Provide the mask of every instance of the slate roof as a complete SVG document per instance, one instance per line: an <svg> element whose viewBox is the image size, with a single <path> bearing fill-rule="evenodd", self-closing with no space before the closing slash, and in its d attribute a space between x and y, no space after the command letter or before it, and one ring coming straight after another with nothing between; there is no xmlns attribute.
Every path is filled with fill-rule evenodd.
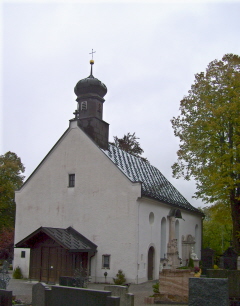
<svg viewBox="0 0 240 306"><path fill-rule="evenodd" d="M142 195L171 205L179 208L184 209L195 212L200 213L200 211L191 205L179 192L163 175L157 168L144 161L140 158L138 158L122 150L111 144L109 144L109 150L102 150L121 171L133 182L142 182Z"/></svg>
<svg viewBox="0 0 240 306"><path fill-rule="evenodd" d="M30 247L35 243L39 236L43 233L50 237L51 238L63 247L71 252L83 252L96 251L97 247L97 246L85 237L71 227L66 228L68 229L58 228L44 227L40 227L35 231L31 234L16 244L16 247Z"/></svg>

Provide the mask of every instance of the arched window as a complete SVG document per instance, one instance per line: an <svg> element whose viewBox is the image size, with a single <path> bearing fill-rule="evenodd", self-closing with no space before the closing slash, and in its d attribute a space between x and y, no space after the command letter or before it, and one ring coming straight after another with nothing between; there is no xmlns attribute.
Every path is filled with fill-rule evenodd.
<svg viewBox="0 0 240 306"><path fill-rule="evenodd" d="M154 214L152 211L149 215L149 223L152 224L154 223Z"/></svg>

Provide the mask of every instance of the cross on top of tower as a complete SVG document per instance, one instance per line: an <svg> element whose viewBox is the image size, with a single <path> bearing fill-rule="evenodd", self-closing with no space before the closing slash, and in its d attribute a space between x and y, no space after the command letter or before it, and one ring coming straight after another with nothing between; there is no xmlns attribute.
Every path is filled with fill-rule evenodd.
<svg viewBox="0 0 240 306"><path fill-rule="evenodd" d="M96 52L95 50L94 52L92 48L92 52L88 54L92 54L92 61L93 59L93 53L97 53Z"/></svg>
<svg viewBox="0 0 240 306"><path fill-rule="evenodd" d="M91 67L90 76L92 76L92 66L94 63L93 57L93 53L96 53L96 51L93 51L93 48L91 53L88 54L92 54L92 59L90 61Z"/></svg>

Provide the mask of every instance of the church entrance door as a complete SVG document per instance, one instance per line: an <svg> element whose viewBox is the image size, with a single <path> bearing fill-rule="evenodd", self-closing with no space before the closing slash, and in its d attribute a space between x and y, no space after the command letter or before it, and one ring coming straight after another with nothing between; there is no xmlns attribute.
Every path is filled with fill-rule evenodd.
<svg viewBox="0 0 240 306"><path fill-rule="evenodd" d="M153 280L154 263L154 247L150 247L148 253L148 280Z"/></svg>

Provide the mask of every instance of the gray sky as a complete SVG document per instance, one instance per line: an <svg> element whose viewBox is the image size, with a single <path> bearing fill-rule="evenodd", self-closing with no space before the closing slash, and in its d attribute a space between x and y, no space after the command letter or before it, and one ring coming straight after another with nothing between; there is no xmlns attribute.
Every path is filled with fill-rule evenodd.
<svg viewBox="0 0 240 306"><path fill-rule="evenodd" d="M79 80L88 76L90 72L89 60L92 47L96 52L94 56L95 64L93 68L93 75L102 81L109 88L105 98L103 119L110 124L110 142L116 134L119 138L129 132L135 132L144 151L144 156L165 175L168 180L197 208L202 202L191 198L195 191L194 182L172 179L171 166L177 159L178 140L174 136L170 121L171 117L179 115L180 101L188 92L194 80L194 74L205 70L210 61L221 58L225 53L240 54L240 41L239 37L240 21L240 1L131 1L87 1L48 1L5 1L1 3L2 23L2 86L1 155L11 150L19 155L26 168L26 176L30 175L67 128L77 104L73 88Z"/></svg>

